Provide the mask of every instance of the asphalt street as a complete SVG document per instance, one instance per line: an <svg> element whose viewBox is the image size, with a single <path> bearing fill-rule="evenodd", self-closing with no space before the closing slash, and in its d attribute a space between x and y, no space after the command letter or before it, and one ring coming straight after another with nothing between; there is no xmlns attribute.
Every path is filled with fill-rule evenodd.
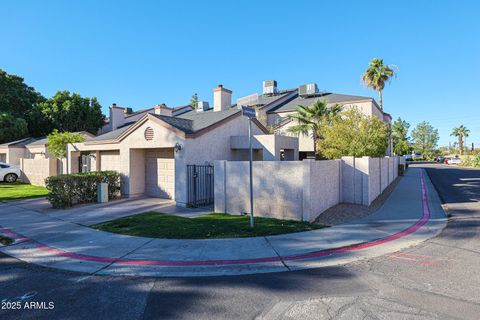
<svg viewBox="0 0 480 320"><path fill-rule="evenodd" d="M460 168L434 164L419 164L425 167L433 183L439 192L450 218L447 228L438 236L419 245L390 255L341 266L294 272L245 276L184 278L138 278L95 276L61 271L30 265L4 255L0 255L0 319L256 319L478 319L480 314L480 244L480 170ZM11 310L19 305L22 310Z"/></svg>

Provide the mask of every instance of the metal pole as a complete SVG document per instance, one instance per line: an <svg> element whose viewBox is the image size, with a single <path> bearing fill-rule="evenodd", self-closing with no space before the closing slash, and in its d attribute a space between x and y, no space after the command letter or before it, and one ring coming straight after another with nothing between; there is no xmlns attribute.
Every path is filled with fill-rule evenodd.
<svg viewBox="0 0 480 320"><path fill-rule="evenodd" d="M250 217L250 227L254 228L254 214L253 195L253 173L252 175L253 167L252 163L253 161L252 140L252 120L253 119L249 118L249 151L250 155L249 164L250 184L250 212L251 210Z"/></svg>

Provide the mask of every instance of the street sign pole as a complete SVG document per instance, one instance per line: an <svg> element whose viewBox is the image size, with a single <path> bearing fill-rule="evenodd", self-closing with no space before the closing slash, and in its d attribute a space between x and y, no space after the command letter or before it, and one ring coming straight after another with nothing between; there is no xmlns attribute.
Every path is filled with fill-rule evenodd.
<svg viewBox="0 0 480 320"><path fill-rule="evenodd" d="M252 139L252 118L249 118L249 151L250 155L249 160L249 164L250 184L250 227L254 228L254 216L253 195L253 160Z"/></svg>
<svg viewBox="0 0 480 320"><path fill-rule="evenodd" d="M254 209L253 186L253 160L252 137L252 119L256 117L256 111L254 108L246 106L242 106L242 112L243 116L248 117L249 121L249 126L248 130L249 138L249 163L250 197L250 227L254 228Z"/></svg>

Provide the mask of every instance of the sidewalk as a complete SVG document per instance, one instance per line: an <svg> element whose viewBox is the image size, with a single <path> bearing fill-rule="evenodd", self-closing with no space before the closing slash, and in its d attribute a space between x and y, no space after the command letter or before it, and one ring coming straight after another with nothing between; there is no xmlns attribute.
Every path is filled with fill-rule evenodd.
<svg viewBox="0 0 480 320"><path fill-rule="evenodd" d="M33 211L14 204L0 205L0 234L16 239L14 244L0 248L1 252L31 263L49 267L93 274L151 276L195 276L244 274L285 271L341 264L394 252L419 243L438 234L446 224L446 219L437 194L426 175L421 169L411 168L381 208L376 212L364 218L334 227L300 233L263 237L230 239L187 240L154 239L119 235L98 231L76 223L60 219L49 214Z"/></svg>

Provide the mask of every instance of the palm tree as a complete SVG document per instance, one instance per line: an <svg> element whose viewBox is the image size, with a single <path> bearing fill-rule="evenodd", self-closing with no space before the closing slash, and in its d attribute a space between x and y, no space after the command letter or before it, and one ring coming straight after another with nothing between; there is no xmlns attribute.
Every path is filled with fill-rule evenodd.
<svg viewBox="0 0 480 320"><path fill-rule="evenodd" d="M298 136L300 134L313 137L314 149L315 156L317 159L317 141L321 138L318 132L323 121L330 123L333 119L341 110L342 106L338 104L332 106L328 106L328 101L318 99L313 105L309 106L298 105L296 108L296 113L288 115L289 119L296 121L297 124L290 127L288 131Z"/></svg>
<svg viewBox="0 0 480 320"><path fill-rule="evenodd" d="M463 143L463 139L469 136L470 130L468 129L463 125L461 125L461 126L453 128L451 135L452 136L458 137L458 145L460 150L460 154L463 154L464 148Z"/></svg>
<svg viewBox="0 0 480 320"><path fill-rule="evenodd" d="M367 68L362 76L362 81L367 88L372 88L378 92L379 96L379 101L380 109L383 110L383 105L382 92L387 82L391 82L392 78L396 76L396 72L398 68L394 65L383 65L383 59L375 58L369 63L369 68Z"/></svg>

